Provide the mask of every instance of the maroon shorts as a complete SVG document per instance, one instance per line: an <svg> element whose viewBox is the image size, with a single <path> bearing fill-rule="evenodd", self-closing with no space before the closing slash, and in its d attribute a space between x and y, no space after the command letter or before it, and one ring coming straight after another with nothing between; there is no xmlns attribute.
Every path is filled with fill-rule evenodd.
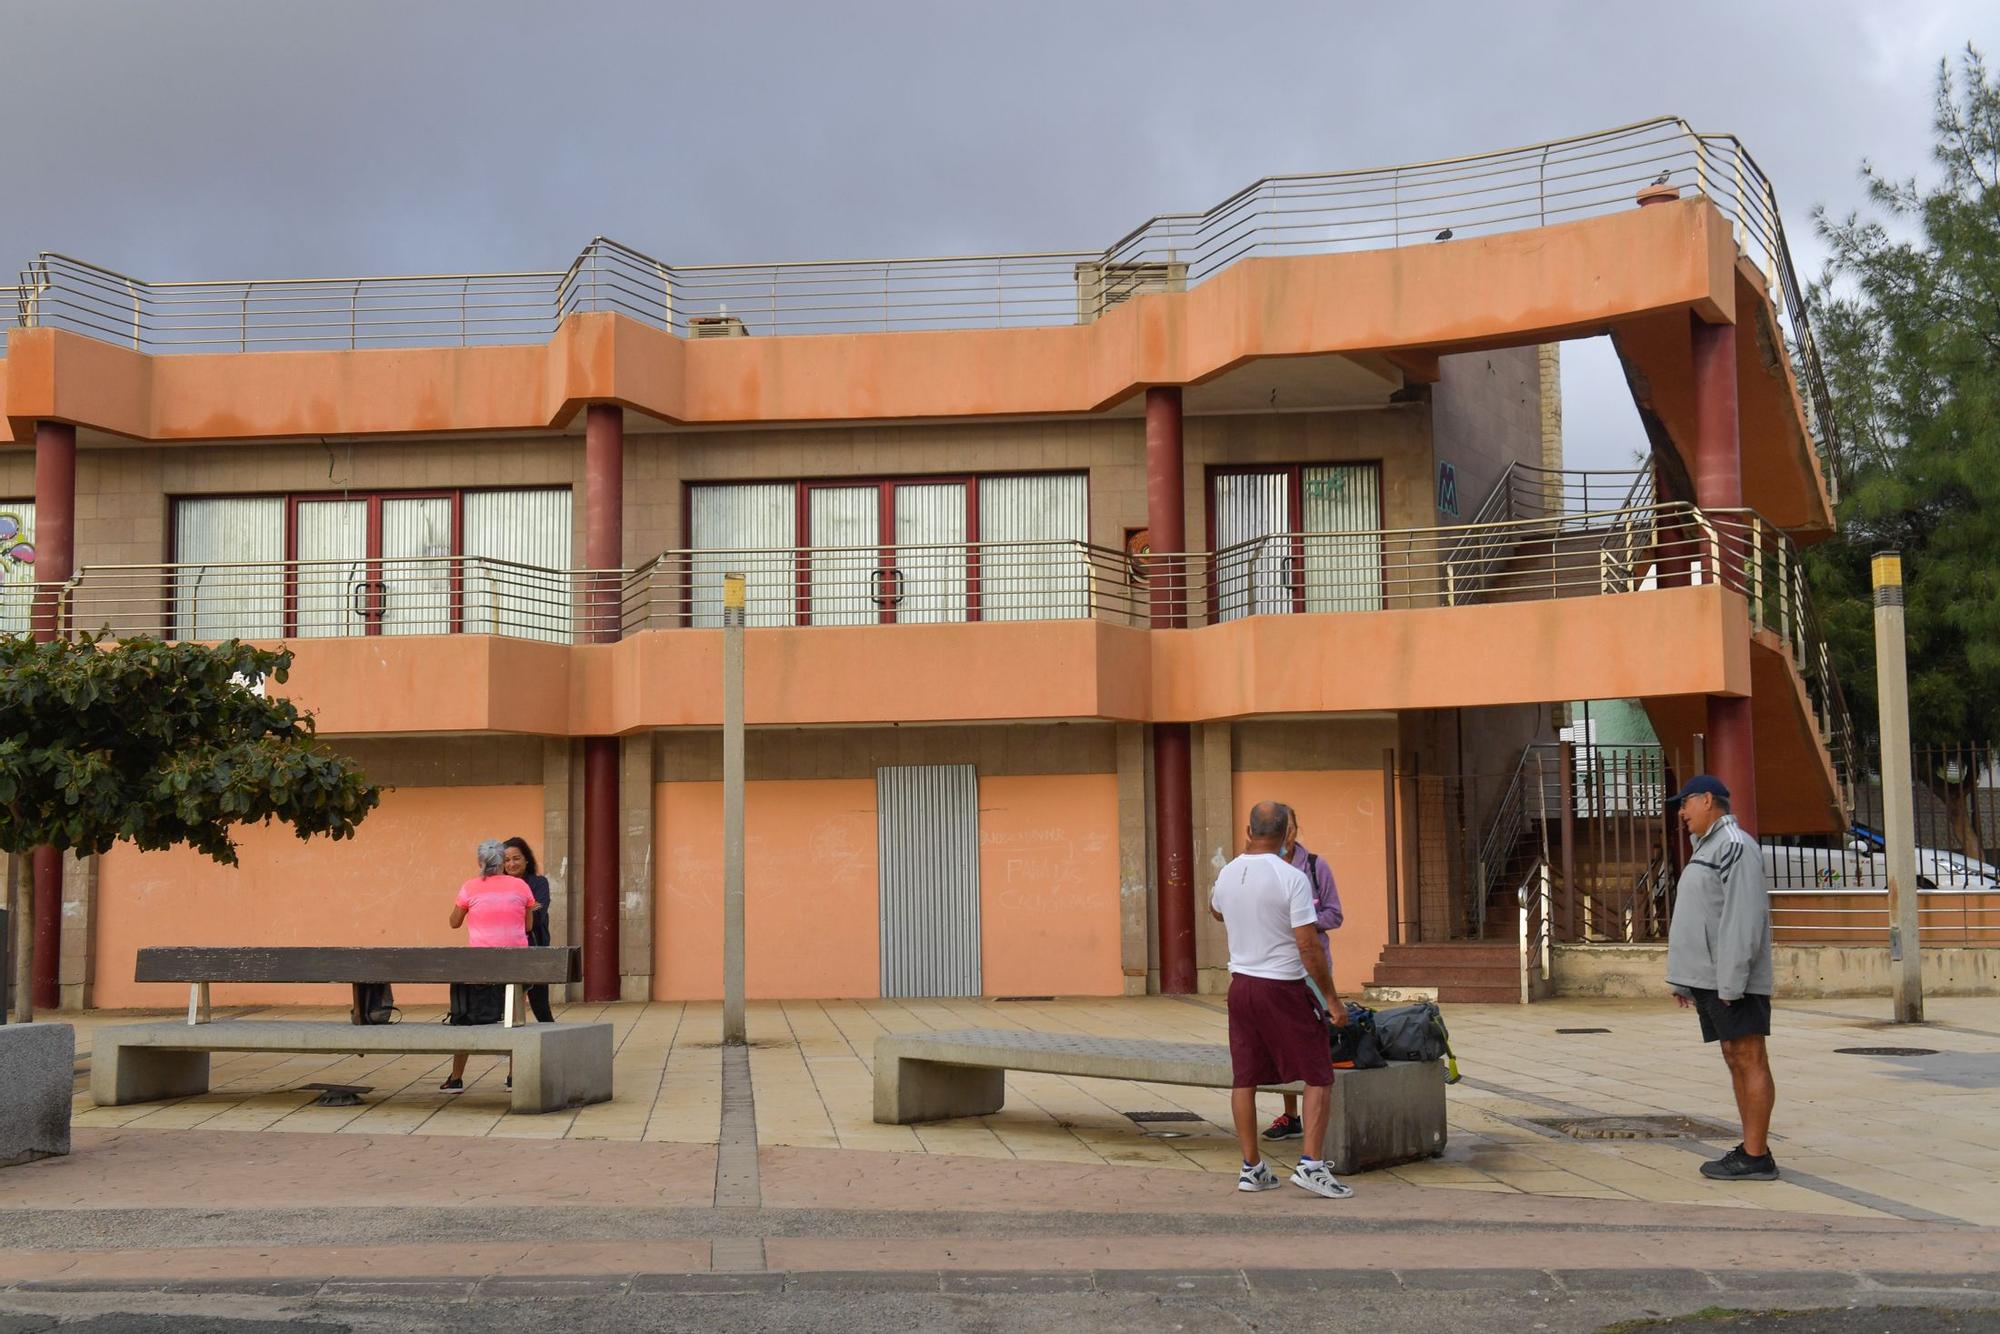
<svg viewBox="0 0 2000 1334"><path fill-rule="evenodd" d="M1282 981L1235 973L1228 994L1229 1035L1234 1087L1245 1088L1301 1081L1307 1085L1326 1086L1333 1082L1328 1021L1305 980Z"/></svg>

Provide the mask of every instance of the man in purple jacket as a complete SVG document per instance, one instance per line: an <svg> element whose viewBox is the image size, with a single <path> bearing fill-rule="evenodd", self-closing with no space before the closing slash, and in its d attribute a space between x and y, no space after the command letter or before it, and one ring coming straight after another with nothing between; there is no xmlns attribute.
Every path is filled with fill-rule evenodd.
<svg viewBox="0 0 2000 1334"><path fill-rule="evenodd" d="M1288 863L1305 874L1311 883L1319 942L1327 954L1329 973L1333 967L1328 932L1341 926L1344 916L1334 877L1329 864L1298 842L1298 820L1294 809L1287 831L1282 854ZM1284 1094L1282 1113L1262 1135L1266 1140L1275 1141L1304 1136L1297 1095Z"/></svg>

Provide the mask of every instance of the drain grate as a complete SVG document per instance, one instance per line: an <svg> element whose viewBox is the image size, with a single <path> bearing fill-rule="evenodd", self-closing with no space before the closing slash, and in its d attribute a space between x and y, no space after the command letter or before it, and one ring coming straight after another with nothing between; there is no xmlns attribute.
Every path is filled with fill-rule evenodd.
<svg viewBox="0 0 2000 1334"><path fill-rule="evenodd" d="M1176 1130L1152 1130L1143 1132L1141 1137L1160 1139L1178 1139L1191 1137L1189 1132Z"/></svg>
<svg viewBox="0 0 2000 1334"><path fill-rule="evenodd" d="M1733 1129L1714 1123L1676 1115L1633 1115L1621 1116L1532 1118L1534 1123L1578 1139L1713 1139L1728 1138L1736 1133Z"/></svg>
<svg viewBox="0 0 2000 1334"><path fill-rule="evenodd" d="M1610 1034L1612 1030L1602 1027L1577 1027L1573 1028L1559 1028L1555 1030L1558 1035Z"/></svg>
<svg viewBox="0 0 2000 1334"><path fill-rule="evenodd" d="M1051 995L1022 995L1018 996L997 996L992 999L997 1003L1024 1002L1052 1002L1055 998Z"/></svg>
<svg viewBox="0 0 2000 1334"><path fill-rule="evenodd" d="M1835 1054L1890 1057L1910 1057L1931 1056L1939 1053L1934 1049L1915 1047L1885 1047L1856 1047L1835 1049Z"/></svg>
<svg viewBox="0 0 2000 1334"><path fill-rule="evenodd" d="M1158 1110L1156 1111L1136 1111L1122 1113L1128 1119L1137 1123L1184 1122L1197 1122L1205 1120L1202 1116L1188 1111L1180 1110Z"/></svg>

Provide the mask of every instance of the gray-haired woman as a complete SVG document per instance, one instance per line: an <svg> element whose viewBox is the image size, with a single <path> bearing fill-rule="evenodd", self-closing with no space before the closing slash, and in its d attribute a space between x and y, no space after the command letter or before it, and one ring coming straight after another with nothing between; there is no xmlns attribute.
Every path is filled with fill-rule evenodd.
<svg viewBox="0 0 2000 1334"><path fill-rule="evenodd" d="M526 882L503 873L504 848L500 840L482 840L475 850L479 874L459 887L450 921L453 930L465 925L471 948L525 947L536 904L533 894ZM501 986L452 984L452 1023L497 1023ZM440 1088L445 1093L462 1093L464 1070L470 1053L462 1052L453 1055L450 1075ZM507 1086L511 1089L511 1058Z"/></svg>

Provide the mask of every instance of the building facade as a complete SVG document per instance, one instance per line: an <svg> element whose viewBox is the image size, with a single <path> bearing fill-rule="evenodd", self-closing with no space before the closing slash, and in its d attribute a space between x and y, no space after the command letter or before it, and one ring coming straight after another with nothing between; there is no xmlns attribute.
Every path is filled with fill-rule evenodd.
<svg viewBox="0 0 2000 1334"><path fill-rule="evenodd" d="M1343 988L1369 980L1386 946L1511 939L1518 888L1489 851L1510 799L1462 780L1517 771L1574 700L1638 699L1664 742L1725 775L1753 829L1805 833L1842 827L1845 777L1842 714L1792 555L1832 526L1819 374L1769 185L1739 144L1668 120L1454 163L1261 181L1206 213L1158 217L1106 251L853 263L672 266L600 239L559 273L151 284L48 254L24 270L0 367L0 501L33 551L0 585L0 630L285 642L298 656L287 690L389 793L352 842L312 844L253 828L234 871L181 852L15 858L9 878L36 906L41 1002L131 1008L178 999L131 977L144 944L450 943L448 903L481 837L526 836L555 884L557 938L585 945L587 1000L713 998L721 991L721 578L746 575L748 991L754 997L1119 994L1220 986L1224 941L1200 904L1257 799L1292 801L1307 844L1334 864L1348 919L1333 941ZM1562 471L1558 344L1608 332L1629 373L1651 464L1621 476Z"/></svg>

